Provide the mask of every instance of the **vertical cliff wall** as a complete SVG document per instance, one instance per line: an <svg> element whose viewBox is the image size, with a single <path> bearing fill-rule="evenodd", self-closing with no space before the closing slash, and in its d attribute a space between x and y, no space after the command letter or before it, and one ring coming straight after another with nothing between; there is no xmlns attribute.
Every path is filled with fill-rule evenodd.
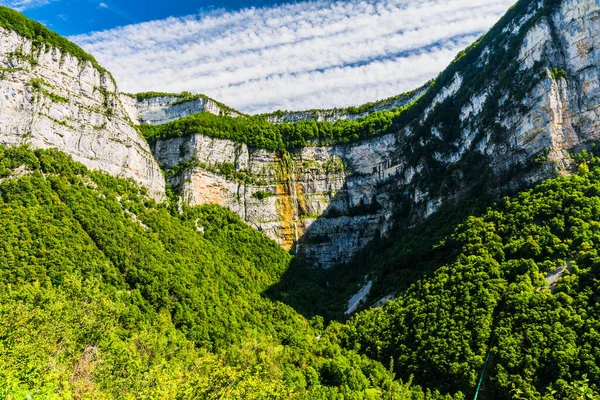
<svg viewBox="0 0 600 400"><path fill-rule="evenodd" d="M203 137L192 132L186 137L159 141L153 150L157 158L169 171L169 180L182 191L185 201L191 204L215 203L228 206L248 222L286 247L323 266L345 261L374 237L389 230L397 200L412 204L407 223L430 216L443 204L461 198L468 190L514 187L532 183L567 170L570 164L570 153L599 138L600 75L599 58L600 6L595 0L525 1L520 2L483 38L456 59L421 96L413 106L396 119L397 130L362 142L326 147L310 147L279 153L250 148L244 144ZM287 118L314 119L312 114L304 116L296 113ZM278 115L274 122L286 121L286 116Z"/></svg>
<svg viewBox="0 0 600 400"><path fill-rule="evenodd" d="M162 173L147 144L134 127L120 101L117 87L109 73L99 70L88 61L84 61L59 49L44 45L38 45L10 30L0 28L0 143L10 145L28 144L38 148L56 148L71 155L76 160L93 169L98 169L116 176L131 178L147 188L152 196L159 199L164 197L165 182Z"/></svg>
<svg viewBox="0 0 600 400"><path fill-rule="evenodd" d="M188 94L174 95L145 96L138 98L138 95L121 94L120 99L131 120L138 124L150 124L154 125L167 123L196 113L207 112L216 115L240 116L240 113L205 96Z"/></svg>
<svg viewBox="0 0 600 400"><path fill-rule="evenodd" d="M217 204L229 207L251 225L275 240L284 247L309 258L324 267L348 260L355 250L360 248L373 239L379 229L386 229L386 222L391 217L389 195L376 192L377 184L390 176L389 150L394 147L395 137L390 135L372 141L345 146L309 147L291 152L276 152L251 148L244 144L196 135L188 137L158 141L154 147L154 154L167 172L170 181L180 192L188 205Z"/></svg>

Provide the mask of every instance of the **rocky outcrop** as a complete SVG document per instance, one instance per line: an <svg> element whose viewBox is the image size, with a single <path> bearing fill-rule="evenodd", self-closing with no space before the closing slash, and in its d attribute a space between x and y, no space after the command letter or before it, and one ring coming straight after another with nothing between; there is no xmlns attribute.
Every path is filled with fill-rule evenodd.
<svg viewBox="0 0 600 400"><path fill-rule="evenodd" d="M31 41L20 36L14 32L0 28L0 143L10 145L28 144L37 148L55 148L67 153L90 168L107 172L111 175L133 179L148 189L149 193L158 200L164 198L165 183L162 173L147 144L134 127L120 102L117 88L110 74L101 72L92 65L58 49L44 46L34 47Z"/></svg>
<svg viewBox="0 0 600 400"><path fill-rule="evenodd" d="M326 147L310 147L285 153L268 152L225 140L211 139L197 135L157 142L154 152L160 163L178 172L169 180L181 188L185 200L191 204L215 203L228 206L248 222L286 247L322 266L343 262L379 234L385 234L390 228L395 207L402 203L411 205L405 224L431 215L444 204L454 200L473 188L512 187L533 183L567 169L571 162L569 153L599 138L600 74L600 6L595 0L525 1L518 3L488 35L456 60L397 122L397 131L364 142ZM327 120L326 116L290 114L273 122L303 119Z"/></svg>
<svg viewBox="0 0 600 400"><path fill-rule="evenodd" d="M154 147L154 154L166 170L177 170L184 164L190 166L169 180L179 189L185 202L192 205L217 204L229 207L247 222L285 247L326 267L347 261L357 249L362 248L382 230L388 229L386 223L391 216L391 204L388 194L376 190L378 182L383 182L396 172L389 157L396 140L394 135L384 136L372 141L342 146L320 147L307 147L294 152L275 152L252 148L227 140L209 138L199 135L187 137L158 141Z"/></svg>
<svg viewBox="0 0 600 400"><path fill-rule="evenodd" d="M130 118L137 124L150 124L154 125L167 123L187 116L203 112L207 112L216 115L224 115L236 117L242 114L223 106L211 99L207 97L199 95L191 95L192 98L188 98L179 96L167 96L151 97L139 100L135 96L122 94L120 98Z"/></svg>

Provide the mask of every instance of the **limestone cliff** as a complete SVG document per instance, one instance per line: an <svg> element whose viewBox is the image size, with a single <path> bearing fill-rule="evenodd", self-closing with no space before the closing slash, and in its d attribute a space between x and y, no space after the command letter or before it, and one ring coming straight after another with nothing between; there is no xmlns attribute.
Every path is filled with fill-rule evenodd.
<svg viewBox="0 0 600 400"><path fill-rule="evenodd" d="M147 144L134 127L119 99L118 90L110 74L95 67L91 62L83 60L57 48L45 45L40 46L11 30L0 28L0 143L10 145L28 144L37 148L56 148L69 154L90 168L104 171L116 176L131 178L146 187L151 195L158 199L164 198L165 183L162 173Z"/></svg>
<svg viewBox="0 0 600 400"><path fill-rule="evenodd" d="M168 171L186 163L190 166L168 180L179 189L188 205L219 204L230 208L250 224L278 242L286 248L291 249L323 266L346 261L352 253L372 240L378 230L385 230L392 206L388 195L377 190L377 184L390 176L395 170L391 167L390 150L395 144L395 138L390 134L369 142L327 147L309 147L289 152L276 152L250 148L246 145L226 140L208 138L197 134L188 137L158 141L153 149L159 163Z"/></svg>
<svg viewBox="0 0 600 400"><path fill-rule="evenodd" d="M197 113L206 112L218 115L240 116L241 113L219 103L212 99L202 95L169 95L167 94L158 96L139 98L136 96L125 94L121 94L120 98L131 120L138 124L163 124Z"/></svg>
<svg viewBox="0 0 600 400"><path fill-rule="evenodd" d="M196 134L157 142L154 151L159 162L172 172L170 182L181 189L185 200L191 204L215 203L228 206L251 224L282 244L324 267L345 261L374 237L389 230L396 206L410 204L407 223L433 214L442 204L459 198L469 190L516 186L535 182L569 168L569 152L599 138L600 62L600 6L596 0L554 0L538 1L522 0L483 38L459 56L435 82L419 95L420 99L396 119L397 128L372 139L350 144L325 147L307 147L286 152L269 152L226 140L206 138ZM291 119L319 119L314 115L298 115Z"/></svg>
<svg viewBox="0 0 600 400"><path fill-rule="evenodd" d="M191 131L181 137L159 140L153 145L153 153L166 172L170 184L179 189L188 204L214 203L230 207L251 225L316 264L327 267L345 261L374 238L389 231L393 221L408 226L471 191L485 192L493 188L519 187L569 169L570 152L598 139L600 92L600 3L596 0L520 0L488 34L460 55L435 81L410 94L382 102L345 110L276 113L266 117L274 123L314 120L357 119L365 114L400 106L389 129L373 132L371 138L346 144L268 151L228 140L205 137ZM238 112L202 95L121 96L110 75L90 62L54 47L36 44L10 30L0 29L0 143L53 147L63 150L90 167L137 180L159 198L164 192L164 178L148 147L133 127L134 123L162 124L200 112L246 118Z"/></svg>

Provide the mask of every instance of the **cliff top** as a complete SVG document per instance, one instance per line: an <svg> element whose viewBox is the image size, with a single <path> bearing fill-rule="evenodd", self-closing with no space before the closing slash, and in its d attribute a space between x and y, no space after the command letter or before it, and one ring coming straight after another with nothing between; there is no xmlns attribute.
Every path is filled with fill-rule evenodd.
<svg viewBox="0 0 600 400"><path fill-rule="evenodd" d="M139 102L146 100L158 98L174 98L178 99L175 103L171 103L170 106L179 104L199 99L203 99L214 103L222 110L235 115L246 115L239 111L204 94L197 93L193 93L185 91L180 93L171 93L150 91L148 92L143 92L132 94L127 93L126 95L136 99Z"/></svg>
<svg viewBox="0 0 600 400"><path fill-rule="evenodd" d="M349 116L357 118L363 117L370 113L390 110L404 106L422 95L435 83L431 80L416 89L387 98L354 106L340 108L324 109L294 110L279 110L258 115L274 122L295 122L309 119L318 120L321 118L327 119L329 117L335 120L342 116ZM299 117L295 120L285 117L293 117ZM276 120L281 119L281 121Z"/></svg>
<svg viewBox="0 0 600 400"><path fill-rule="evenodd" d="M83 61L90 62L99 72L111 74L99 64L94 57L72 42L53 31L50 30L43 25L26 17L20 13L4 6L0 6L0 27L14 32L26 38L30 39L35 47L39 47L43 45L56 48L69 54Z"/></svg>
<svg viewBox="0 0 600 400"><path fill-rule="evenodd" d="M459 54L437 78L416 91L362 106L329 111L333 113L345 113L360 116L344 120L336 118L320 120L318 113L327 113L328 110L310 110L305 112L287 113L291 118L296 114L303 114L294 120L285 120L283 111L244 118L240 121L220 120L218 116L189 116L144 133L151 140L190 135L195 133L247 143L252 146L270 149L296 148L311 144L327 145L354 142L380 135L400 132L403 128L415 133L408 144L407 153L417 158L422 154L432 154L437 151L444 155L455 150L447 144L454 142L461 124L461 108L457 105L466 105L479 95L486 94L487 101L478 121L479 126L485 127L493 125L493 116L498 115L499 108L517 107L524 94L546 76L541 64L531 69L521 70L518 56L524 39L531 27L550 14L560 4L561 0L547 0L542 3L531 0L519 0L489 32ZM505 104L499 101L500 97L507 92L517 92ZM431 133L445 126L443 137L436 137ZM396 104L397 108L387 110L385 104ZM427 146L427 151L414 151ZM559 64L553 68L564 67Z"/></svg>

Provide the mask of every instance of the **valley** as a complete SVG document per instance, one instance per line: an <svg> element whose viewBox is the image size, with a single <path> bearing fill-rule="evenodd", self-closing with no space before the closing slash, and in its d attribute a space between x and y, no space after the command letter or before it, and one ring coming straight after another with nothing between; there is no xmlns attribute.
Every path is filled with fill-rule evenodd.
<svg viewBox="0 0 600 400"><path fill-rule="evenodd" d="M278 111L264 115L247 115L200 93L121 93L112 75L75 44L13 10L0 6L0 366L0 399L206 398L269 399L562 399L599 398L600 366L600 129L600 6L595 0L519 0L489 32L460 54L436 79L413 91L377 102L332 110Z"/></svg>

